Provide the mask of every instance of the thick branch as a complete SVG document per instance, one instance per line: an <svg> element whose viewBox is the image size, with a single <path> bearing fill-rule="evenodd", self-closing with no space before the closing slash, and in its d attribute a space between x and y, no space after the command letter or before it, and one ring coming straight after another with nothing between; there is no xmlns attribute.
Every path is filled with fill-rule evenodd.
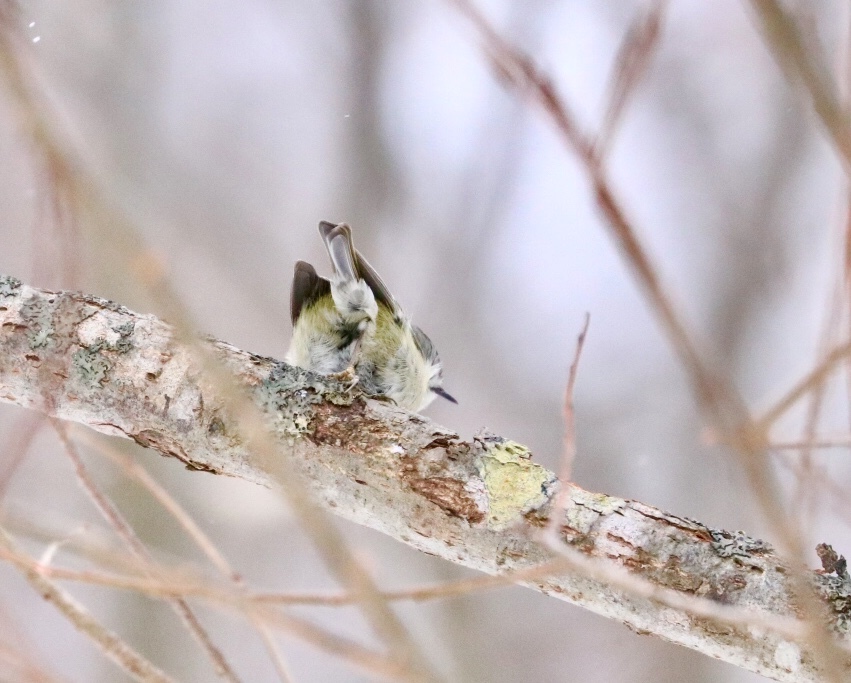
<svg viewBox="0 0 851 683"><path fill-rule="evenodd" d="M468 441L420 416L401 411L385 401L367 399L327 378L318 377L211 339L203 342L264 410L283 457L289 457L312 486L317 498L331 511L444 559L492 574L525 569L550 562L555 556L535 539L546 520L557 484L553 473L533 463L525 447L491 436ZM108 301L81 294L34 289L8 277L0 277L0 399L121 436L180 460L188 467L270 485L270 477L247 451L218 391L201 371L190 350L175 341L170 326L151 316L139 315ZM588 492L572 485L560 533L567 546L619 568L661 593L631 590L622 582L607 580L605 572L574 572L526 578L524 584L622 622L641 633L650 633L778 680L817 681L819 670L805 644L791 640L788 629L772 630L772 620L788 624L796 614L786 567L766 544L737 533L727 533L636 502ZM813 573L813 583L827 603L838 631L847 629L846 598L851 592L847 574ZM664 595L682 596L714 607L752 610L754 619L725 624Z"/></svg>

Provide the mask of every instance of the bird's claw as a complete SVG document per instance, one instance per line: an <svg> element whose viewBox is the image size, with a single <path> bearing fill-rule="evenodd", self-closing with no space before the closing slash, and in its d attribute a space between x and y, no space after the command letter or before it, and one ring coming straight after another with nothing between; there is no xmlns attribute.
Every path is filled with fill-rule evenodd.
<svg viewBox="0 0 851 683"><path fill-rule="evenodd" d="M354 367L350 365L350 366L340 372L331 374L330 377L335 380L345 385L345 390L348 392L354 389L354 387L358 384L359 378L356 373Z"/></svg>

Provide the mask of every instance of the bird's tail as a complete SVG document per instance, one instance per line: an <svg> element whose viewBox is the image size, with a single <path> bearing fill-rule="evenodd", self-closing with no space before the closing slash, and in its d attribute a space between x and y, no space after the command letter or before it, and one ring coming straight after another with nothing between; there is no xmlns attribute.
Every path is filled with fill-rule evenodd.
<svg viewBox="0 0 851 683"><path fill-rule="evenodd" d="M323 220L319 225L319 230L330 257L335 273L345 281L358 281L360 277L357 266L356 257L352 239L351 229L346 223L334 224Z"/></svg>

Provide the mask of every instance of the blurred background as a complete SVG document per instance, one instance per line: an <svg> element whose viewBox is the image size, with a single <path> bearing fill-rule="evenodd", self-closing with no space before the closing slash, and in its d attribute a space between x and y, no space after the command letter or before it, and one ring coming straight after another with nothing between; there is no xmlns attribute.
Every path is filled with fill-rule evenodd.
<svg viewBox="0 0 851 683"><path fill-rule="evenodd" d="M199 329L252 352L282 358L289 342L289 292L293 263L300 258L330 272L316 226L320 219L351 223L358 246L442 352L447 386L460 405L436 401L426 415L469 438L482 427L531 446L537 461L557 469L562 451L564 393L568 369L586 311L592 316L576 388L578 452L573 479L584 488L632 498L714 526L771 537L733 453L711 443L684 372L595 206L585 171L541 112L495 79L472 26L449 3L360 0L128 1L32 0L5 11L37 110L76 161L65 169L39 145L39 123L6 79L0 84L0 271L41 287L82 289L142 312L163 313L159 302L141 286L137 271L156 266L171 280ZM744 4L730 1L671 0L664 15L659 43L612 139L608 168L613 186L702 351L728 373L755 413L770 406L848 326L841 304L847 191L840 165L801 95L789 88ZM436 667L451 681L757 681L759 677L628 629L563 602L518 587L396 608ZM184 470L178 462L116 440L182 502L249 583L272 591L335 589L313 547L277 496L257 486ZM497 28L539 61L588 133L600 128L619 45L650 4L629 0L483 0L477 4ZM63 682L128 680L34 592L13 568L0 564L0 643L22 649ZM75 480L53 430L42 425L22 463L0 462L9 475L2 506L69 534L105 528ZM211 667L169 608L122 591L67 585L94 613L180 681L213 681ZM474 575L341 520L350 543L383 587L402 587ZM95 475L157 555L178 562L202 561L165 513L107 461L88 454ZM828 491L804 497L793 474L797 452L777 453L776 467L806 528L808 548L823 540L851 552L848 518ZM198 606L203 620L245 681L277 681L258 635L237 617ZM844 82L850 17L844 2L798 3L805 34ZM368 681L370 675L290 638L280 638L294 681ZM305 608L299 613L352 638L373 642L355 608ZM849 433L843 376L828 385L817 432L833 436ZM810 462L843 492L851 483L847 448L813 452ZM10 445L32 422L24 410L0 404L0 443ZM808 408L804 401L773 432L778 440L798 440ZM71 174L89 195L68 197L62 174Z"/></svg>

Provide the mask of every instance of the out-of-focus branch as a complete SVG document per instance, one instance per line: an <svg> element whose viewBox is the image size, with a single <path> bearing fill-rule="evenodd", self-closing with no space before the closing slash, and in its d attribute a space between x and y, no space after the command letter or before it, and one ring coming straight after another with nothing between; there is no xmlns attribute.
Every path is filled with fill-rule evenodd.
<svg viewBox="0 0 851 683"><path fill-rule="evenodd" d="M561 98L554 83L536 64L533 59L504 38L470 0L448 0L471 21L496 72L507 84L541 108L558 132L564 143L577 157L593 189L597 206L605 218L606 225L675 350L688 376L699 405L715 429L736 451L758 502L787 555L798 560L792 574L795 595L799 596L803 613L817 622L820 609L804 578L804 546L801 530L782 499L779 482L767 459L767 435L752 420L747 407L728 374L706 359L666 290L654 264L627 212L610 182L604 162L587 135L583 132L568 102ZM843 655L833 651L832 640L814 632L811 641L820 651L817 659L830 668L833 677Z"/></svg>
<svg viewBox="0 0 851 683"><path fill-rule="evenodd" d="M101 233L101 243L125 245L111 259L111 268L118 272L130 268L142 282L145 290L175 325L180 337L198 353L202 351L194 342L194 326L184 306L163 274L159 263L147 253L137 231L101 192L96 181L77 160L78 156L71 150L44 101L20 54L20 36L16 33L11 0L0 0L0 75L7 75L13 103L17 105L23 125L28 129L35 145L50 162L58 186L65 185L68 195L98 218L99 224L109 224L110 229ZM398 618L382 599L380 591L332 523L306 499L302 485L297 476L287 470L285 460L267 460L270 479L280 487L293 511L316 546L332 575L361 596L358 605L375 631L406 669L404 679L419 681L438 680L436 675ZM261 459L275 452L264 431L254 428L260 418L258 411L227 390L229 378L214 363L204 367L204 374L227 397L223 404L239 417L238 422L243 431L231 437L241 441Z"/></svg>
<svg viewBox="0 0 851 683"><path fill-rule="evenodd" d="M550 562L554 556L535 539L547 521L557 484L553 474L532 462L528 451L518 444L487 435L468 442L423 418L349 392L345 386L210 339L204 344L263 410L283 458L288 458L327 509L447 560L493 574L521 570ZM141 316L111 302L81 294L34 289L8 277L0 277L0 399L125 437L182 461L188 468L233 476L269 486L266 461L253 457L226 406L189 350L177 341L170 326L151 316ZM651 633L780 680L817 680L819 673L805 644L790 638L788 630L770 628L771 620L795 616L787 566L762 542L711 528L640 504L571 487L558 531L564 542L587 557L619 569L661 592L633 591L606 579L607 573L586 571L524 579L524 584L622 622L641 632ZM843 577L813 574L812 579L841 627L845 617L837 595L846 588ZM739 619L708 618L706 610L688 610L696 595L706 604L739 610ZM741 620L742 609L754 614L751 626ZM683 596L674 606L664 591Z"/></svg>
<svg viewBox="0 0 851 683"><path fill-rule="evenodd" d="M606 100L608 105L595 142L595 155L601 159L606 157L629 100L635 95L637 87L647 70L658 47L662 24L667 8L667 0L657 0L650 8L639 15L630 27L618 51Z"/></svg>
<svg viewBox="0 0 851 683"><path fill-rule="evenodd" d="M659 319L686 371L702 408L708 413L716 427L738 439L741 425L750 423L746 407L729 379L708 364L663 284L653 261L630 220L625 207L612 188L605 166L593 139L581 127L569 104L559 96L556 86L528 55L514 46L500 34L470 0L447 0L473 23L481 40L483 49L498 76L508 85L540 107L556 128L565 143L578 158L593 189L597 206L603 215L609 232ZM630 82L635 78L623 76L623 81ZM612 105L616 112L620 105Z"/></svg>
<svg viewBox="0 0 851 683"><path fill-rule="evenodd" d="M790 388L783 397L779 400L758 419L754 419L755 431L765 434L772 425L804 396L821 386L843 361L851 355L851 342L846 342L831 350L816 366Z"/></svg>
<svg viewBox="0 0 851 683"><path fill-rule="evenodd" d="M775 0L750 0L750 4L754 10L761 30L771 51L790 81L806 90L816 114L838 152L847 173L851 166L851 118L842 103L833 77L823 61L805 40L791 13Z"/></svg>
<svg viewBox="0 0 851 683"><path fill-rule="evenodd" d="M222 606L237 610L244 615L248 613L266 626L288 633L343 660L360 667L381 678L400 680L406 673L404 668L354 641L334 634L316 626L306 619L287 614L281 610L269 609L271 602L266 595L252 599L240 590L234 591L232 584L225 589L205 581L186 581L183 574L173 571L157 572L152 564L146 563L142 567L153 572L144 577L136 571L130 576L108 575L90 571L68 570L39 562L4 541L5 536L0 536L0 558L21 570L29 580L31 576L48 582L53 586L52 579L69 580L122 589L134 590L142 594L158 598L181 596L202 598ZM70 614L61 603L59 608L84 634L91 635L85 622L81 623L75 613ZM45 598L52 601L52 595L45 595L41 590L42 582L34 583ZM62 593L75 606L73 598Z"/></svg>
<svg viewBox="0 0 851 683"><path fill-rule="evenodd" d="M141 466L129 457L125 457L101 439L91 439L91 444L103 454L120 464L131 478L140 483L163 508L168 511L178 524L196 544L223 576L230 579L236 587L242 587L243 583L241 576L233 569L213 542L201 529L195 521L171 495ZM286 663L269 628L258 620L249 615L265 646L281 681L285 683L291 680ZM79 431L84 438L91 432Z"/></svg>
<svg viewBox="0 0 851 683"><path fill-rule="evenodd" d="M48 601L54 604L59 610L76 628L93 642L111 659L136 680L145 683L174 683L171 678L134 650L118 636L107 629L92 617L86 609L50 580L39 573L32 566L19 566L30 585ZM0 551L7 553L14 553L12 542L4 530L0 529Z"/></svg>
<svg viewBox="0 0 851 683"><path fill-rule="evenodd" d="M61 441L74 467L78 481L103 517L124 542L131 554L140 559L149 559L148 551L133 529L115 505L95 484L75 446L68 436L63 424L54 420L54 425ZM170 600L172 607L210 660L216 673L219 677L232 683L240 683L240 680L221 650L213 641L207 630L203 627L194 611L182 597L178 596Z"/></svg>

